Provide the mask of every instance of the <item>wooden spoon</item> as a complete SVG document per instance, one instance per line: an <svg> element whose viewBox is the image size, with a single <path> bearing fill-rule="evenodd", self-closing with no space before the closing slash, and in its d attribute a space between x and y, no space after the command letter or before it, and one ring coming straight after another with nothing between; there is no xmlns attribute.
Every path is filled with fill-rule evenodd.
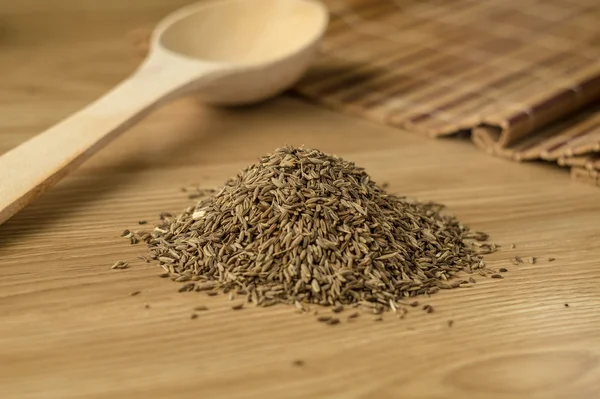
<svg viewBox="0 0 600 399"><path fill-rule="evenodd" d="M197 3L183 8L170 15L158 24L152 35L150 52L136 72L98 100L66 119L0 157L0 224L6 220L81 164L97 151L159 105L178 96L199 90L200 98L207 103L227 105L257 102L277 94L291 86L306 69L313 55L317 43L323 34L328 22L326 7L316 0L220 0Z"/></svg>

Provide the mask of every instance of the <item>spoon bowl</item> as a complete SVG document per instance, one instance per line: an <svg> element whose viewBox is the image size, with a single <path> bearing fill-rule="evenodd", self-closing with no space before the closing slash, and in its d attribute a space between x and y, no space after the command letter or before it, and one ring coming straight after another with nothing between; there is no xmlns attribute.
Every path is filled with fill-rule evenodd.
<svg viewBox="0 0 600 399"><path fill-rule="evenodd" d="M194 91L207 103L229 105L257 102L277 94L288 88L298 79L308 66L319 40L327 27L328 15L326 8L316 0L210 0L182 8L168 16L158 24L152 35L149 55L134 73L102 97L78 112L0 157L0 224L6 220L81 164L110 141L117 137L155 108L176 97Z"/></svg>
<svg viewBox="0 0 600 399"><path fill-rule="evenodd" d="M328 24L328 14L324 4L314 0L213 0L184 7L168 16L158 24L151 37L151 48L148 59L151 64L156 58L175 57L194 63L203 63L202 67L219 67L222 74L199 89L197 95L205 102L218 105L246 104L264 100L279 93L293 85L307 68L314 55L317 44Z"/></svg>

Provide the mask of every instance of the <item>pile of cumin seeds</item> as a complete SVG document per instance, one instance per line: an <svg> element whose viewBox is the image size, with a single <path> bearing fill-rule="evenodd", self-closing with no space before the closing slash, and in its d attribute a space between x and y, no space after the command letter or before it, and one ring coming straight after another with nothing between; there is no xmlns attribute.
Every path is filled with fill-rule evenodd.
<svg viewBox="0 0 600 399"><path fill-rule="evenodd" d="M348 161L313 149L285 147L265 156L228 181L221 190L178 215L165 217L146 239L152 258L158 261L168 275L177 282L195 281L198 289L214 288L246 295L248 302L264 306L280 303L311 303L323 305L346 305L371 302L390 309L396 301L422 294L431 294L442 288L457 288L461 283L450 281L455 274L463 270L484 269L485 265L469 243L488 239L484 233L472 232L453 217L443 214L441 205L411 201L387 193L375 183L363 169Z"/></svg>

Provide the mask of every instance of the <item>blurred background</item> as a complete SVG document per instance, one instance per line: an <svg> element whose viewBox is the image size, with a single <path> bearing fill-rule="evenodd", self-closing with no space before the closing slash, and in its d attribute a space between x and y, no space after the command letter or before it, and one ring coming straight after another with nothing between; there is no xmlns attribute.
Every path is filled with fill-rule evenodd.
<svg viewBox="0 0 600 399"><path fill-rule="evenodd" d="M595 0L324 0L333 16L315 64L293 92L322 106L431 137L468 135L479 148L490 154L518 161L542 160L569 167L574 178L595 185L600 183L600 102L600 3ZM43 124L56 122L57 109L24 114L19 101L56 101L58 107L64 107L64 115L87 102L79 94L91 92L100 94L135 68L147 49L148 36L155 23L166 14L190 2L154 0L123 3L115 0L62 0L50 2L29 0L17 2L5 1L0 3L0 62L5 73L5 90L0 95L1 109L13 118ZM33 75L49 85L61 80L60 91L48 92L30 80ZM47 57L55 58L58 68L46 68L43 61ZM1 140L15 145L21 139L5 134ZM83 64L95 64L93 69L77 67Z"/></svg>

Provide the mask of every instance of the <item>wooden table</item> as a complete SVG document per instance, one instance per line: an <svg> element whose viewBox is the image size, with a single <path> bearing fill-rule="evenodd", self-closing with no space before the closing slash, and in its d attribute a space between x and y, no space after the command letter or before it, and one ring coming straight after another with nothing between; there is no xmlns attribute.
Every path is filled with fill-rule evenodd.
<svg viewBox="0 0 600 399"><path fill-rule="evenodd" d="M257 107L235 110L207 109L190 97L162 109L105 149L73 175L0 228L0 398L317 398L435 399L448 398L600 398L600 190L570 181L565 171L542 164L521 165L489 157L464 140L431 140L318 108L287 96ZM177 285L158 278L158 268L135 258L146 253L143 245L132 246L118 236L124 228L136 228L138 220L156 221L159 211L176 212L193 203L179 188L192 183L213 188L259 156L285 144L305 145L343 156L365 166L375 180L390 183L390 190L419 199L441 201L466 224L490 233L503 250L488 257L490 267L510 269L502 281L479 278L475 288L446 291L421 300L435 307L433 315L413 308L403 321L388 313L381 323L364 314L355 322L328 327L287 307L233 311L224 295L210 298L200 293L177 294ZM86 1L77 0L4 2L0 6L0 153L5 152L89 102L128 74L137 63L126 33L149 24L186 0ZM512 265L507 259L515 255L539 257L535 264ZM109 266L121 259L131 262L130 270L111 270ZM192 308L203 303L211 309L190 320Z"/></svg>

